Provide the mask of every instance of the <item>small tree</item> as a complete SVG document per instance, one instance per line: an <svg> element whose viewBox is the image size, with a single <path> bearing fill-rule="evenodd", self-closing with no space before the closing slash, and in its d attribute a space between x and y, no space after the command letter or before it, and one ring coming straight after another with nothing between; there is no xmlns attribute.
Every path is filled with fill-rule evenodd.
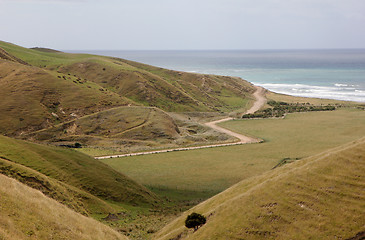
<svg viewBox="0 0 365 240"><path fill-rule="evenodd" d="M191 213L193 214L188 215L185 221L185 226L188 228L194 228L195 231L201 226L205 224L206 223L206 219L203 215L193 212L195 213Z"/></svg>

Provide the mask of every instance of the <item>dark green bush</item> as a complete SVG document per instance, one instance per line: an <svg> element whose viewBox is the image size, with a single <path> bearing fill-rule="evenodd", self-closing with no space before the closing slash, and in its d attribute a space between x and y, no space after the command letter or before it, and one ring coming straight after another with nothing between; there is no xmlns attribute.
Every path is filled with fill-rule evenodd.
<svg viewBox="0 0 365 240"><path fill-rule="evenodd" d="M77 141L74 145L75 148L81 148L83 146L79 143Z"/></svg>
<svg viewBox="0 0 365 240"><path fill-rule="evenodd" d="M332 111L336 109L336 107L334 106L329 105L325 106L317 106L311 105L308 103L294 103L278 102L271 100L267 102L272 108L268 108L263 110L258 111L252 114L246 114L241 117L244 118L263 118L278 117L282 117L287 113L301 112L316 111Z"/></svg>
<svg viewBox="0 0 365 240"><path fill-rule="evenodd" d="M193 214L188 215L185 221L185 226L188 228L194 228L194 230L197 230L198 228L206 223L206 219L203 215L193 212L195 213L191 213Z"/></svg>

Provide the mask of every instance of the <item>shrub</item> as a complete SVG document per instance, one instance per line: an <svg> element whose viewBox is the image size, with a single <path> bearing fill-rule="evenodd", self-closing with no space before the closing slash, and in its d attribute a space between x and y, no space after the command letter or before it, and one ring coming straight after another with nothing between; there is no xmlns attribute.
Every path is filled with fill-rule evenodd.
<svg viewBox="0 0 365 240"><path fill-rule="evenodd" d="M206 219L203 215L193 212L195 213L191 213L193 214L188 215L185 221L185 226L188 228L194 228L195 231L201 226L205 224L206 223Z"/></svg>
<svg viewBox="0 0 365 240"><path fill-rule="evenodd" d="M83 146L79 143L77 141L74 145L75 148L81 148Z"/></svg>
<svg viewBox="0 0 365 240"><path fill-rule="evenodd" d="M319 106L311 105L308 103L294 103L278 102L270 100L268 103L272 108L268 108L263 110L260 110L252 114L246 114L241 117L244 118L263 118L278 117L282 117L287 113L301 112L318 111L331 111L336 110L336 107L334 106L329 105L325 106Z"/></svg>

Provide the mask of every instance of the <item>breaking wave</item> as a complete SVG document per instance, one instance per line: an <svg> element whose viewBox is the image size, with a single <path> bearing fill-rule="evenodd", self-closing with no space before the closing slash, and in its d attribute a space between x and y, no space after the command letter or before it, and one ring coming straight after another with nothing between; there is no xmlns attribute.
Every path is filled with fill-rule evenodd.
<svg viewBox="0 0 365 240"><path fill-rule="evenodd" d="M258 85L268 89L274 92L296 96L305 97L322 98L351 101L361 102L365 102L365 90L359 89L357 85L341 84L337 84L337 83L332 86L316 86L301 84L288 84L266 83L255 83L253 84Z"/></svg>

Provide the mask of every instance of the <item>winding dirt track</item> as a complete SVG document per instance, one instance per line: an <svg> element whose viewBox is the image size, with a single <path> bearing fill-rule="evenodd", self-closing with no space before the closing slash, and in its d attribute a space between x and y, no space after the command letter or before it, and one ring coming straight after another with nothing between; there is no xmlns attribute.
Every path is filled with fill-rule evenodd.
<svg viewBox="0 0 365 240"><path fill-rule="evenodd" d="M229 130L216 125L216 124L228 121L233 120L233 118L227 118L219 120L205 123L205 125L215 130L240 139L240 142L237 142L242 144L249 143L254 143L259 142L259 140L254 138L249 137ZM244 113L245 114L250 114L255 112L261 108L266 102L265 93L265 89L261 87L255 86L256 90L254 94L253 94L256 99L256 100L251 108Z"/></svg>
<svg viewBox="0 0 365 240"><path fill-rule="evenodd" d="M257 143L261 141L261 140L243 135L229 130L216 125L216 124L232 120L234 119L230 117L223 119L205 123L205 125L219 132L221 132L234 137L238 138L239 140L238 142L222 144L209 145L193 147L189 147L172 149L159 150L146 152L131 153L127 154L114 155L95 157L95 159L103 159L123 157L132 156L144 155L162 153L177 151L184 151L198 149L218 147L237 145L245 144L250 143ZM253 113L260 109L266 102L265 93L265 89L261 87L255 86L256 90L253 95L256 99L253 105L249 110L244 113L246 114Z"/></svg>

